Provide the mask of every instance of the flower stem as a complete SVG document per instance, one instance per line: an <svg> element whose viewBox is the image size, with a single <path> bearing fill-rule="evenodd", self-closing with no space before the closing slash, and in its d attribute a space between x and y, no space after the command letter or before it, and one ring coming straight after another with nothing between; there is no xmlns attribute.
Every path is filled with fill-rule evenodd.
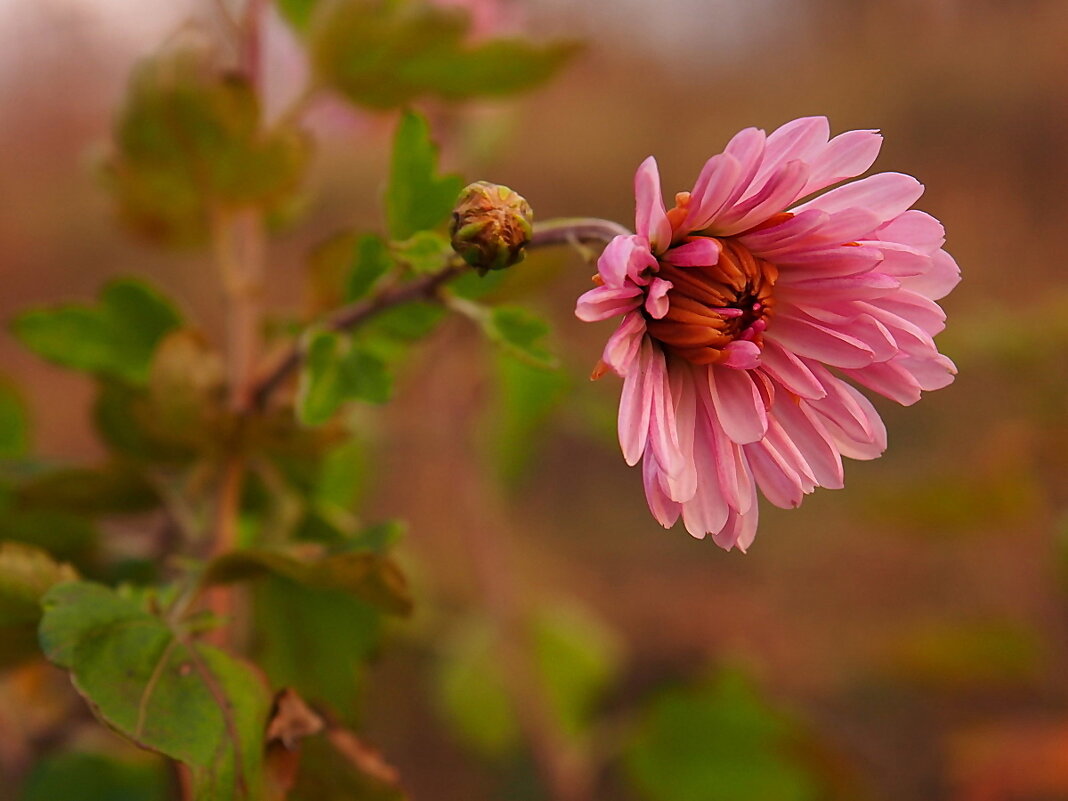
<svg viewBox="0 0 1068 801"><path fill-rule="evenodd" d="M333 331L340 332L352 330L383 311L402 304L418 300L436 300L443 285L469 271L465 264L453 257L439 271L410 282L388 288L373 297L339 309L319 325ZM563 244L576 244L589 241L606 242L619 235L629 235L631 231L615 222L594 218L563 218L549 220L535 226L528 250ZM255 386L251 393L248 411L258 411L264 409L271 396L301 365L305 356L305 347L299 340Z"/></svg>

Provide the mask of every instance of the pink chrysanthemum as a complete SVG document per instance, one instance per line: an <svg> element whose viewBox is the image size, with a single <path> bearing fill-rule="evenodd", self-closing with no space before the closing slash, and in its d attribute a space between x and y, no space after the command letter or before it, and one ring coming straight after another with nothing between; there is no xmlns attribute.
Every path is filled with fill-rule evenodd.
<svg viewBox="0 0 1068 801"><path fill-rule="evenodd" d="M876 131L851 131L830 139L827 119L816 117L793 120L769 135L752 127L735 135L722 153L708 160L691 192L677 194L675 208L665 211L655 159L647 158L636 173L636 234L614 238L598 261L597 287L580 297L575 314L584 321L623 317L607 344L595 376L610 368L623 377L618 436L628 465L642 460L646 496L653 515L667 528L681 518L694 537L710 534L720 547L746 549L755 536L758 513L755 486L777 507L796 507L814 487L839 488L843 485L842 456L873 460L886 448L886 430L872 405L847 379L905 405L953 381L955 365L937 350L932 337L944 328L945 315L936 303L959 282L959 267L943 249L944 229L934 217L910 208L923 192L922 184L906 174L882 173L848 183L796 205L801 199L869 169L882 144Z"/></svg>

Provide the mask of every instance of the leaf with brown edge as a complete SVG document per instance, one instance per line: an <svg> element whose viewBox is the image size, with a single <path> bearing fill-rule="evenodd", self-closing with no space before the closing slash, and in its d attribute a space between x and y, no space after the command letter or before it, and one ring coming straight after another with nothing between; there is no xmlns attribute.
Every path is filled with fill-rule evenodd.
<svg viewBox="0 0 1068 801"><path fill-rule="evenodd" d="M273 575L310 587L322 590L337 590L356 597L388 613L406 615L412 611L412 601L405 577L393 560L385 555L366 551L325 554L316 546L288 550L248 549L228 553L211 562L202 576L202 583L208 585L229 583Z"/></svg>
<svg viewBox="0 0 1068 801"><path fill-rule="evenodd" d="M189 766L196 801L258 801L262 796L263 741L270 699L260 674L249 665L216 648L197 642L180 625L149 612L140 598L89 581L58 584L44 596L40 640L46 655L53 663L70 671L72 682L101 721L138 744Z"/></svg>

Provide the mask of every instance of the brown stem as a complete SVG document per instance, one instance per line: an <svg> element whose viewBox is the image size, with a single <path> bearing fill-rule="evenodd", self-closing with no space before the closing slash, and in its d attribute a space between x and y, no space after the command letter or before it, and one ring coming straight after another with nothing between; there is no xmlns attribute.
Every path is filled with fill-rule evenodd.
<svg viewBox="0 0 1068 801"><path fill-rule="evenodd" d="M341 308L325 321L324 326L331 331L342 332L355 328L382 312L393 307L417 300L433 300L442 285L470 269L463 264L451 263L439 271L416 280L389 289L371 298ZM305 356L304 343L298 342L291 349L267 375L255 385L251 395L251 409L262 410L273 392L300 366Z"/></svg>
<svg viewBox="0 0 1068 801"><path fill-rule="evenodd" d="M340 309L323 323L327 329L338 332L352 330L376 315L392 307L416 300L435 300L442 286L467 271L466 265L458 262L451 262L439 271L414 281L391 288L371 298ZM574 244L590 241L608 241L619 235L630 235L630 231L617 223L595 218L570 218L548 221L536 226L527 250L562 244ZM270 397L301 364L306 353L303 344L298 342L283 356L272 370L255 385L250 398L250 410L263 410Z"/></svg>

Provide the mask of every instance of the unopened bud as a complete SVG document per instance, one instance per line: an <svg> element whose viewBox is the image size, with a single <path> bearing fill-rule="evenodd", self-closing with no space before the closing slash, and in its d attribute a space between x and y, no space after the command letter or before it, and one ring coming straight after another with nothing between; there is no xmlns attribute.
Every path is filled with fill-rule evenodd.
<svg viewBox="0 0 1068 801"><path fill-rule="evenodd" d="M504 269L522 261L525 255L525 248L532 236L533 212L528 202L520 195L507 187L487 182L481 181L469 185L460 194L454 209L451 230L453 249L482 274L492 270Z"/></svg>

